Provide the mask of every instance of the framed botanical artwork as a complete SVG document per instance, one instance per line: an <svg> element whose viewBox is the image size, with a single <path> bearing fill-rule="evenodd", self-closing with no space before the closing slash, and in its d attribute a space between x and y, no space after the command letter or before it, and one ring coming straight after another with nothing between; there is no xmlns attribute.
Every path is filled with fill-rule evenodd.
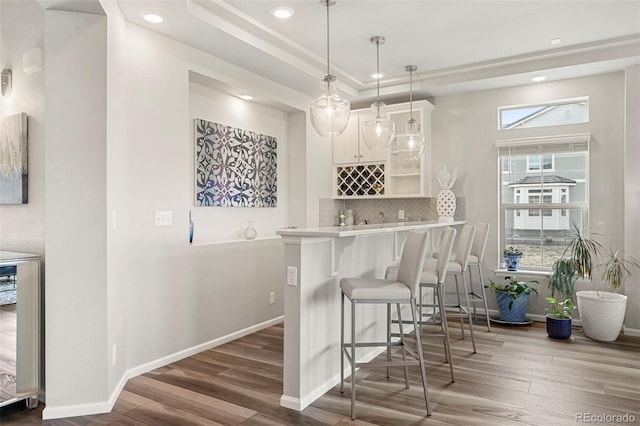
<svg viewBox="0 0 640 426"><path fill-rule="evenodd" d="M201 119L195 119L195 170L196 174L195 191L195 206L260 207L277 207L277 139L274 137Z"/></svg>
<svg viewBox="0 0 640 426"><path fill-rule="evenodd" d="M28 148L27 115L25 112L2 118L0 129L0 204L26 204L28 201Z"/></svg>

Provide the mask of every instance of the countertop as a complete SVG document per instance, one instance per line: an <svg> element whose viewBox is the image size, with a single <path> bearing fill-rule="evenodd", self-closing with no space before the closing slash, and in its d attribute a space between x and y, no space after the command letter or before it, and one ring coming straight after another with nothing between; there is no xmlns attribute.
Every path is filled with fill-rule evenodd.
<svg viewBox="0 0 640 426"><path fill-rule="evenodd" d="M277 234L283 236L300 236L323 237L345 237L375 234L389 232L406 231L418 229L426 229L444 227L448 226L463 225L467 221L441 222L434 220L428 221L398 222L345 226L315 227L297 228L281 228L276 231Z"/></svg>

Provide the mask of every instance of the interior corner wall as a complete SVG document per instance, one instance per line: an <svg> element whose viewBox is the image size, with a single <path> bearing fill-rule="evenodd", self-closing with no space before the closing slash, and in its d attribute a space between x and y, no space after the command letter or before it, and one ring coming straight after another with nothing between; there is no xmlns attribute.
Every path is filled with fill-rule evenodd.
<svg viewBox="0 0 640 426"><path fill-rule="evenodd" d="M0 99L0 118L24 112L28 115L28 204L0 205L0 250L44 254L45 225L44 192L44 71L38 71L28 74L23 72L22 53L35 47L42 47L44 17L42 9L35 0L23 1L0 1L0 69L9 68L12 72L12 84L13 88L11 96Z"/></svg>
<svg viewBox="0 0 640 426"><path fill-rule="evenodd" d="M221 117L231 125L276 136L282 143L282 180L278 185L278 204L288 206L286 147L287 143L287 114L257 105L250 106L245 112L251 119L243 122L224 108L246 106L206 87L196 87L207 96L193 98L191 74L196 73L213 80L240 85L253 92L291 97L293 104L300 103L297 95L290 90L209 55L134 24L126 23L126 147L127 167L126 215L118 215L118 225L126 226L129 234L129 257L123 280L127 290L127 328L126 357L127 369L138 373L184 356L189 351L211 345L226 337L279 318L283 315L284 252L280 239L275 236L275 226L287 226L288 211L275 209L194 207L195 153L192 108L199 108L194 114L206 114L205 119L215 120ZM258 239L249 242L238 238L240 230L252 216L266 218L274 213L279 216L269 217L270 229L261 227L261 219L256 220ZM154 211L172 211L172 226L154 226ZM191 209L195 228L193 245L188 242L188 213ZM269 292L275 293L275 304L269 304ZM271 235L272 239L259 239Z"/></svg>
<svg viewBox="0 0 640 426"><path fill-rule="evenodd" d="M436 98L432 119L432 163L434 170L439 170L445 163L450 170L458 166L459 177L453 188L457 196L466 198L466 219L468 223L489 222L491 227L485 260L485 279L496 279L493 272L500 264L498 233L499 234L498 164L496 140L523 138L534 136L585 133L591 133L590 152L590 223L597 224L595 231L606 235L605 245L622 248L624 243L624 179L623 175L624 153L624 73L618 72L573 79L484 91L470 92ZM499 132L497 124L497 110L500 106L536 103L589 95L590 122L585 124L553 126L543 129L517 129ZM540 295L529 302L530 313L544 314L546 291L546 284L543 278L540 285ZM434 188L440 187L433 175Z"/></svg>
<svg viewBox="0 0 640 426"><path fill-rule="evenodd" d="M624 197L625 201L624 212L625 245L624 249L625 253L640 260L640 224L638 220L640 216L640 167L638 167L638 159L640 159L640 118L640 64L626 68L625 77L625 152L624 156L625 160ZM636 333L640 331L640 271L635 270L625 286L625 293L628 297L625 327L634 329Z"/></svg>
<svg viewBox="0 0 640 426"><path fill-rule="evenodd" d="M45 113L44 118L46 131L44 155L46 160L44 171L46 185L45 204L45 250L47 259L45 297L46 360L45 364L47 404L42 416L57 416L65 407L85 407L87 412L93 412L92 404L99 404L107 399L107 359L106 199L106 16L44 10ZM82 413L85 408L79 408L74 414Z"/></svg>

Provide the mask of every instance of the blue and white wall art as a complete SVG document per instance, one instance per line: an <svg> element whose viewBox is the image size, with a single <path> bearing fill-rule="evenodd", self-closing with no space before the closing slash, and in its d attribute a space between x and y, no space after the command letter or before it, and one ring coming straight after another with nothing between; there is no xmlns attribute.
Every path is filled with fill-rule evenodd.
<svg viewBox="0 0 640 426"><path fill-rule="evenodd" d="M27 204L28 200L28 152L27 129L27 113L19 113L2 119L0 129L0 204Z"/></svg>
<svg viewBox="0 0 640 426"><path fill-rule="evenodd" d="M196 206L259 207L277 207L277 138L201 119L195 119L196 193Z"/></svg>

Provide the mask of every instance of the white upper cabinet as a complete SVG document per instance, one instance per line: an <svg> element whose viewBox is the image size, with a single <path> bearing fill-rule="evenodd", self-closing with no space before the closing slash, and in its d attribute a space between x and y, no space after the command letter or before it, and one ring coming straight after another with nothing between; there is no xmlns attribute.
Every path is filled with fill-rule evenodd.
<svg viewBox="0 0 640 426"><path fill-rule="evenodd" d="M387 160L387 155L386 151L375 151L368 148L361 133L361 123L371 118L371 112L369 108L362 110L355 110L351 111L349 122L344 132L340 135L334 137L333 144L333 164L342 164L366 162L383 162Z"/></svg>
<svg viewBox="0 0 640 426"><path fill-rule="evenodd" d="M384 189L380 191L381 195L377 195L373 197L430 197L432 168L431 163L431 113L434 107L430 102L424 100L413 102L413 117L417 122L424 137L424 145L423 152L417 158L409 156L401 152L393 151L394 143L389 151L374 151L369 149L365 143L360 130L362 122L371 118L371 109L353 110L348 125L342 134L334 138L333 145L333 162L336 166L336 178L342 176L346 170L353 170L343 166L365 163L381 163L384 170ZM409 103L386 105L386 116L395 123L396 135L404 134L407 123L411 117L411 109ZM351 198L341 194L354 194L353 198L372 195L350 188L343 188L353 181L356 186L363 178L353 169L356 175L334 180L339 185L336 192L341 198Z"/></svg>

